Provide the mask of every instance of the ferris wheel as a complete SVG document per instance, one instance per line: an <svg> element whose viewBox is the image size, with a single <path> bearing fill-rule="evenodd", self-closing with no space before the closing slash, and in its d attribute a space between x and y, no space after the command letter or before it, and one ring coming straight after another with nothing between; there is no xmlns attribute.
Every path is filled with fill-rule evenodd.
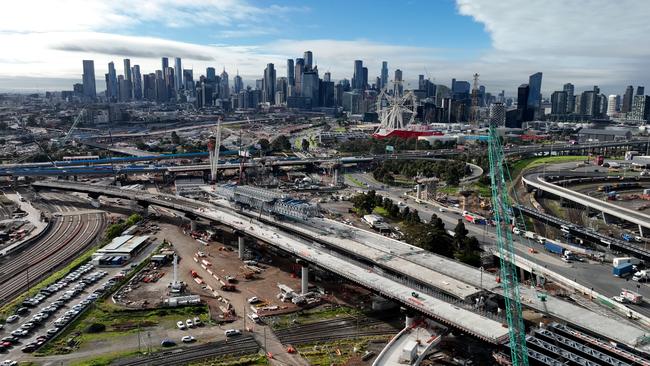
<svg viewBox="0 0 650 366"><path fill-rule="evenodd" d="M403 129L408 125L414 123L417 112L417 99L412 91L408 91L404 96L394 95L388 94L384 88L377 97L376 104L376 110L379 116L380 124L380 128L389 129Z"/></svg>

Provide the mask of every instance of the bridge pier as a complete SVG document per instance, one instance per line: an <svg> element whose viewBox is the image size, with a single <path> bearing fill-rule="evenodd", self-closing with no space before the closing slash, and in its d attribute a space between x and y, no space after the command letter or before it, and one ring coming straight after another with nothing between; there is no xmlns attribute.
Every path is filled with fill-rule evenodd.
<svg viewBox="0 0 650 366"><path fill-rule="evenodd" d="M302 263L301 266L301 294L305 295L304 294L308 293L308 287L309 269L309 265L306 263Z"/></svg>
<svg viewBox="0 0 650 366"><path fill-rule="evenodd" d="M645 230L643 226L639 225L638 228L639 226L639 233L641 237L645 237Z"/></svg>
<svg viewBox="0 0 650 366"><path fill-rule="evenodd" d="M239 259L244 259L245 245L245 240L244 236L238 236L238 253Z"/></svg>
<svg viewBox="0 0 650 366"><path fill-rule="evenodd" d="M140 211L143 217L147 217L149 212L148 208L149 206L148 202L142 201L137 201L138 206L139 204L140 210Z"/></svg>
<svg viewBox="0 0 650 366"><path fill-rule="evenodd" d="M190 228L192 232L196 231L197 229L197 220L190 220Z"/></svg>
<svg viewBox="0 0 650 366"><path fill-rule="evenodd" d="M602 212L602 215L603 221L605 225L609 225L612 221L610 215L609 215L604 212Z"/></svg>

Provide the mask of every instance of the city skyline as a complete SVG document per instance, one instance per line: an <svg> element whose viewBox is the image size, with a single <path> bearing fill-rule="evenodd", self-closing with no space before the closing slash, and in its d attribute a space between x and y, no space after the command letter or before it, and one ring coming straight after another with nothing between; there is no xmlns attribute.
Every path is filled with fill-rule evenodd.
<svg viewBox="0 0 650 366"><path fill-rule="evenodd" d="M55 6L42 1L13 2L0 18L0 41L9 51L0 60L0 89L16 89L58 90L80 78L79 59L93 59L98 70L96 79L100 80L108 61L118 62L123 58L135 59L143 70L156 70L161 56L182 57L185 67L203 70L209 66L238 72L248 84L262 76L265 64L274 63L278 74L286 75L286 60L311 49L315 56L313 63L323 72L330 71L334 81L354 76L350 65L357 59L364 61L370 81L381 74L381 61L388 61L392 72L397 68L403 70L407 87L417 87L417 74L423 74L440 84L449 85L451 79L469 80L474 72L481 73L481 83L491 90L506 90L510 96L527 76L538 71L544 72L543 94L547 96L566 82L572 82L579 91L597 84L606 94L622 94L626 85L648 84L643 62L647 51L640 47L626 47L625 42L649 27L643 20L650 12L650 6L632 2L626 8L623 3L594 2L593 24L585 25L577 19L592 11L575 4L547 4L532 2L525 7L517 7L505 1L495 4L480 0L441 1L433 3L415 1L400 5L400 9L388 2L350 4L333 1L331 8L315 3L307 6L291 1L265 6L255 1L197 1L189 5L169 0L146 2L140 10L126 12L123 2L71 2ZM357 22L345 21L336 16L337 12L359 14ZM617 21L625 22L626 29L601 32ZM408 17L395 17L391 10L403 10ZM510 14L507 18L500 16L505 10ZM578 6L582 12L570 11Z"/></svg>

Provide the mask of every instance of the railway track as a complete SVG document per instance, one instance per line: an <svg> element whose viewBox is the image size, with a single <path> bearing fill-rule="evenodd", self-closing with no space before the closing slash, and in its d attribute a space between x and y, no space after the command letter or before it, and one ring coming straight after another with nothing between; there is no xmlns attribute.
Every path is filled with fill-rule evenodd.
<svg viewBox="0 0 650 366"><path fill-rule="evenodd" d="M168 351L154 353L145 358L125 360L111 363L111 365L120 366L138 366L142 365L169 366L175 366L186 365L193 361L224 356L238 356L257 353L261 346L256 342L252 336L246 335L223 341L209 343L186 348L181 348Z"/></svg>
<svg viewBox="0 0 650 366"><path fill-rule="evenodd" d="M284 344L291 344L293 345L311 343L370 336L392 336L401 331L384 320L365 317L358 319L350 318L337 319L296 326L276 331L275 333L279 340Z"/></svg>
<svg viewBox="0 0 650 366"><path fill-rule="evenodd" d="M101 231L105 223L105 218L103 214L84 214L54 218L55 222L51 231L42 239L17 254L4 258L0 268L0 303L6 303L16 296L30 285L36 283L52 271L64 265L90 244Z"/></svg>

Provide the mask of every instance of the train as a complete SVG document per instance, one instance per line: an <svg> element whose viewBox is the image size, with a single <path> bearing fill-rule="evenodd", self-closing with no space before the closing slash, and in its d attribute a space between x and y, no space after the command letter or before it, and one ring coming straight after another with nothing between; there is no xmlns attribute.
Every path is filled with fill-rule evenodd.
<svg viewBox="0 0 650 366"><path fill-rule="evenodd" d="M598 186L597 190L600 192L611 192L616 190L641 188L641 185L637 182L623 182L619 183L616 183Z"/></svg>

